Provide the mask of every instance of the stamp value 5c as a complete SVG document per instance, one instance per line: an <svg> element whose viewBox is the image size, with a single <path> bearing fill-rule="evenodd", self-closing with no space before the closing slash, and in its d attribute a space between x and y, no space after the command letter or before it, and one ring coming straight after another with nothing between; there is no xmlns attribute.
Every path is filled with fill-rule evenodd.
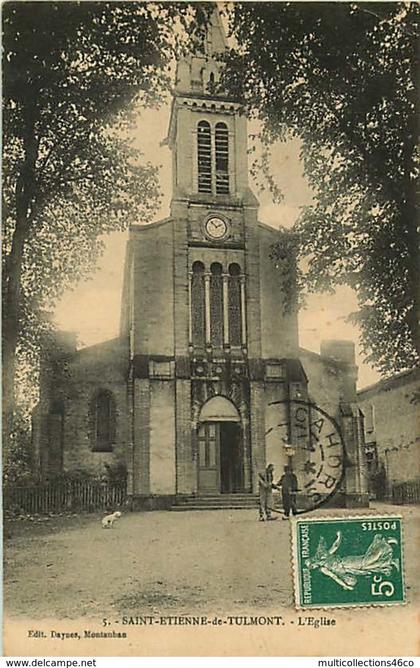
<svg viewBox="0 0 420 668"><path fill-rule="evenodd" d="M292 535L295 599L297 608L313 608L359 606L370 606L400 604L405 602L402 535L402 517L366 515L354 517L297 519L292 526Z"/></svg>

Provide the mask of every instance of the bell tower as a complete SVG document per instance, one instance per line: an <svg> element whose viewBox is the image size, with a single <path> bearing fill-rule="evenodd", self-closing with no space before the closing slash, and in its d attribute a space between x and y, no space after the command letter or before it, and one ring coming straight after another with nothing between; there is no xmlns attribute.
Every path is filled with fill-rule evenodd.
<svg viewBox="0 0 420 668"><path fill-rule="evenodd" d="M176 80L168 137L168 142L173 154L173 203L186 200L214 205L233 204L238 205L251 196L248 184L246 118L241 115L238 103L218 90L222 65L218 58L227 47L225 34L217 8L211 16L200 47L195 54L184 57L177 65Z"/></svg>
<svg viewBox="0 0 420 668"><path fill-rule="evenodd" d="M244 359L248 353L248 334L254 325L249 323L245 305L246 298L255 290L255 304L258 298L258 276L250 275L258 271L246 267L246 248L254 247L254 258L258 255L257 226L258 203L248 185L247 144L247 122L238 102L224 93L219 84L223 65L219 57L228 46L218 8L210 16L200 45L194 53L186 55L178 62L167 141L172 151L173 167L173 186L170 215L174 225L174 241L177 251L174 263L175 279L174 285L177 308L174 314L175 326L175 354L195 356L199 352L211 357L231 355ZM205 294L201 318L200 307L193 294L201 271ZM221 286L223 306L215 307L211 288L219 281ZM236 319L229 310L229 301L240 299ZM253 355L259 356L259 338L257 334L252 337ZM238 296L229 298L229 287L238 282ZM186 278L189 296L188 302L189 312L185 311L185 282ZM251 280L247 291L245 283L247 271ZM189 332L185 331L185 323L189 323Z"/></svg>

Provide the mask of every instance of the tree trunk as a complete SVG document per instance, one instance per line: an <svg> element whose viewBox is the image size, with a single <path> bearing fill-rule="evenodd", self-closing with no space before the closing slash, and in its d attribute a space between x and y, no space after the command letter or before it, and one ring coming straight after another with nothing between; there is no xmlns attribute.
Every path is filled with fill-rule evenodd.
<svg viewBox="0 0 420 668"><path fill-rule="evenodd" d="M3 468L7 465L10 449L10 439L13 428L13 418L15 402L15 364L20 324L21 294L21 282L24 251L33 212L35 188L35 170L38 152L38 143L35 133L35 118L34 109L31 104L24 112L24 133L23 137L24 159L17 179L15 191L15 224L10 253L6 259L3 280L3 346L2 351L3 373L3 406L2 410Z"/></svg>
<svg viewBox="0 0 420 668"><path fill-rule="evenodd" d="M405 224L407 232L407 239L409 288L412 296L412 308L409 314L407 314L407 323L410 329L414 347L420 358L420 242L420 236L417 225L417 210L413 185L410 183L411 187L408 200L402 208L403 214L402 219Z"/></svg>
<svg viewBox="0 0 420 668"><path fill-rule="evenodd" d="M17 262L11 263L12 267L5 278L6 284L3 301L3 343L2 352L3 374L3 409L2 413L3 461L3 467L7 462L9 451L9 443L10 435L13 429L13 420L15 389L15 360L19 328L20 271L19 265L22 261L24 245L24 234L16 227L14 237L15 255Z"/></svg>

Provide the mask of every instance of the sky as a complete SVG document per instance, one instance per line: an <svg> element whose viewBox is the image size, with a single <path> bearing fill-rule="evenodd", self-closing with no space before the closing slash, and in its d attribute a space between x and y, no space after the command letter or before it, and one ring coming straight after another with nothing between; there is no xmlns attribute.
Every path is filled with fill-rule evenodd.
<svg viewBox="0 0 420 668"><path fill-rule="evenodd" d="M81 282L64 294L55 311L55 322L60 329L77 332L79 347L92 345L118 336L125 249L128 233L112 233L105 240L105 250L97 266L93 268L91 278ZM355 293L349 288L340 288L334 295L326 294L309 296L306 308L301 310L299 317L299 337L301 346L318 353L321 341L327 339L352 339L356 344L356 362L359 368L358 387L364 387L380 380L377 372L363 362L358 345L358 332L353 325L346 322L346 317L357 308ZM301 207L311 202L311 192L303 175L302 164L299 158L299 145L296 140L274 147L272 157L272 166L278 183L285 196L281 204L274 204L268 192L259 193L253 188L260 202L259 220L274 227L282 226L291 227L299 214ZM144 160L160 167L160 183L163 194L162 205L155 217L155 221L168 216L171 193L171 156L169 147L161 143L166 137L169 120L170 107L169 103L158 110L147 110L138 115L133 132L134 143L144 153ZM142 224L137 219L131 223Z"/></svg>

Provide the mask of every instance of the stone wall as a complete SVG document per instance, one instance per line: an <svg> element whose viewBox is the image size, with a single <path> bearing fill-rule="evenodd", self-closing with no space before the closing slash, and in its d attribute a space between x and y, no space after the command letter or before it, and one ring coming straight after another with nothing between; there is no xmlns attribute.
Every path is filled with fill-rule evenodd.
<svg viewBox="0 0 420 668"><path fill-rule="evenodd" d="M63 405L63 442L62 463L64 471L80 470L99 475L105 473L104 464L125 463L129 437L129 423L127 405L127 389L125 376L127 364L127 351L124 342L118 338L65 356L45 359L41 375L41 392L38 416L40 427L37 431L39 440L36 445L44 475L51 474L51 458L57 445L50 440L55 437L51 427L50 409L58 402ZM92 447L90 412L93 399L99 390L111 391L115 401L115 418L116 422L115 439L112 452L93 452Z"/></svg>
<svg viewBox="0 0 420 668"><path fill-rule="evenodd" d="M175 434L175 394L173 381L153 380L150 384L150 493L155 494L175 494L176 490Z"/></svg>
<svg viewBox="0 0 420 668"><path fill-rule="evenodd" d="M329 357L325 357L301 348L299 351L299 356L308 379L308 394L310 399L318 406L334 417L338 417L338 410L340 402L355 402L356 398L355 383L357 370L355 366L344 362L340 362Z"/></svg>
<svg viewBox="0 0 420 668"><path fill-rule="evenodd" d="M381 382L358 392L358 404L365 416L366 443L376 443L379 464L384 464L386 470L388 485L401 482L420 479L420 427L419 412L420 390L420 370L415 370ZM371 418L373 406L373 421Z"/></svg>
<svg viewBox="0 0 420 668"><path fill-rule="evenodd" d="M173 237L171 220L164 222L132 229L131 236L134 247L133 259L134 265L132 290L134 322L133 321L134 339L133 353L170 355L174 354L173 272Z"/></svg>

